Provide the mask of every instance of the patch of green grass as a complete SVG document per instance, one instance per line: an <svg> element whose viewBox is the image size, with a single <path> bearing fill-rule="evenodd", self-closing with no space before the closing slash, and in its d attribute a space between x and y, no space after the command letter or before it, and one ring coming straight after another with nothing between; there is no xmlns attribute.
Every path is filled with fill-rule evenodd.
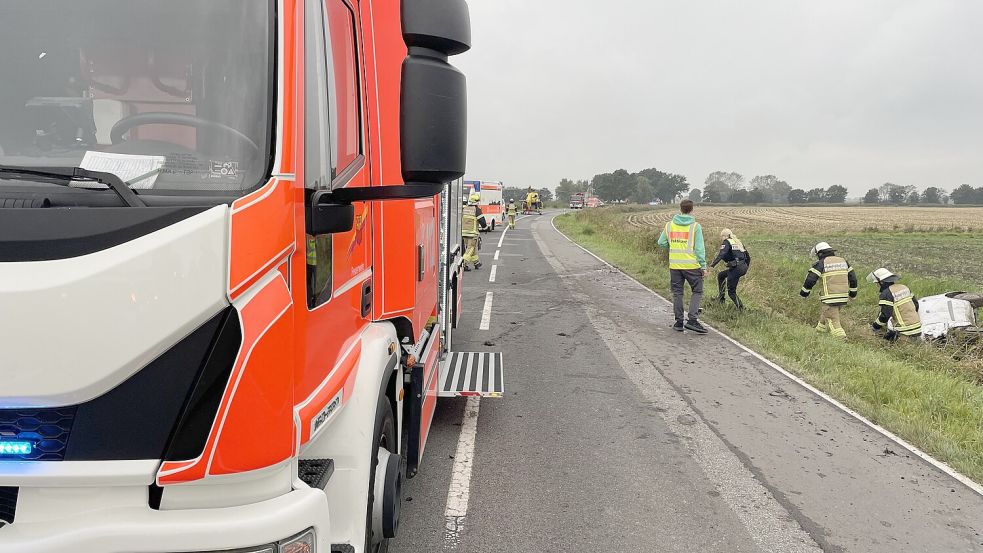
<svg viewBox="0 0 983 553"><path fill-rule="evenodd" d="M861 283L859 298L843 310L843 324L850 338L846 343L814 331L820 308L818 297L802 298L797 293L812 262L808 251L817 239L807 234L781 237L752 233L742 237L754 256L751 270L738 291L750 310L739 314L730 303L720 307L713 299L716 294L714 275L708 276L704 317L723 332L783 366L860 413L981 483L983 478L983 353L917 343L888 344L870 333L868 325L877 312L878 288L863 281L865 274L883 263L896 269L918 297L958 289L979 289L978 282L963 279L961 273L936 268L950 266L954 247L964 247L946 236L917 233L859 233L825 237L854 264ZM624 223L628 210L588 210L559 217L556 225L570 237L662 295L669 294L667 253L656 246L659 230L633 227ZM706 229L708 255L712 255L716 229ZM971 235L971 240L983 240L981 236Z"/></svg>

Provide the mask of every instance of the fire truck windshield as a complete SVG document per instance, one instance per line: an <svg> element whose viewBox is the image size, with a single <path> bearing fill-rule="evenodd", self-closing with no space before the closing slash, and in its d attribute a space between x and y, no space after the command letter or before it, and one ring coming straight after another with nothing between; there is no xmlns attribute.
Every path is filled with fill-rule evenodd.
<svg viewBox="0 0 983 553"><path fill-rule="evenodd" d="M0 3L0 160L0 166L37 167L71 167L113 173L139 194L242 194L262 184L271 168L275 86L274 59L274 0L33 0ZM100 188L103 184L80 181L73 186ZM35 186L51 186L40 180Z"/></svg>

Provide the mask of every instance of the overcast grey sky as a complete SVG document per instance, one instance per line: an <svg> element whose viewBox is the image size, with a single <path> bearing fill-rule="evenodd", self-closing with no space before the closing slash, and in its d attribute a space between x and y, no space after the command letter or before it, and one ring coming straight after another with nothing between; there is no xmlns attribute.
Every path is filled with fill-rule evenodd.
<svg viewBox="0 0 983 553"><path fill-rule="evenodd" d="M698 187L712 170L738 171L748 179L759 174L774 174L801 189L842 183L855 196L884 182L953 188L965 182L983 186L983 2L974 0L470 0L474 48L454 61L469 78L469 178L505 181L506 185L555 187L561 177L579 179L620 168L636 171L651 166L685 175Z"/></svg>

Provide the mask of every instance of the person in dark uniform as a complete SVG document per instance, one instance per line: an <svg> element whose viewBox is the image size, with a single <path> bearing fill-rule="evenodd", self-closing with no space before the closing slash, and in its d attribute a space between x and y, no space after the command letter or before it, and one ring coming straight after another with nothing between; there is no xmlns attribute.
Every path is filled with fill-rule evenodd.
<svg viewBox="0 0 983 553"><path fill-rule="evenodd" d="M730 229L722 229L721 236L722 244L715 259L710 263L710 267L715 267L721 260L726 264L727 270L719 272L717 276L719 295L718 300L721 304L725 303L725 283L727 293L737 308L742 311L744 307L737 294L737 288L740 280L748 271L751 261L751 256L743 244Z"/></svg>

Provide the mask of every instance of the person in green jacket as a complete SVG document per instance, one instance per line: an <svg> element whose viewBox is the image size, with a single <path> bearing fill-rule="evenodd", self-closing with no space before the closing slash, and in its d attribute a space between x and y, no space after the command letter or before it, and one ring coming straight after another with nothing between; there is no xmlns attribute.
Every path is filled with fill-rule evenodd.
<svg viewBox="0 0 983 553"><path fill-rule="evenodd" d="M669 249L670 281L673 299L675 321L673 329L682 332L684 328L705 335L707 330L698 320L698 316L703 294L704 279L707 273L707 268L704 239L701 225L697 223L692 215L694 203L688 199L681 202L680 207L681 213L676 215L666 225L658 240L658 246ZM684 286L688 282L692 292L689 308L688 318L684 324L684 304L683 300Z"/></svg>

